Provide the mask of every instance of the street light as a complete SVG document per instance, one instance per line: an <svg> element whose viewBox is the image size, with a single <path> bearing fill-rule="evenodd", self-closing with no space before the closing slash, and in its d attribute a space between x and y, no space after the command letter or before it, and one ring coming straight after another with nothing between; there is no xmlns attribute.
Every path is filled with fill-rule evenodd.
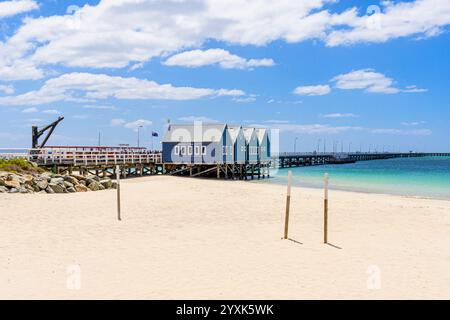
<svg viewBox="0 0 450 320"><path fill-rule="evenodd" d="M321 139L318 139L317 148L317 153L320 153L320 147Z"/></svg>
<svg viewBox="0 0 450 320"><path fill-rule="evenodd" d="M140 128L144 127L141 125L139 127L138 125L137 132L137 136L138 134L137 139L137 146L139 149L140 145Z"/></svg>

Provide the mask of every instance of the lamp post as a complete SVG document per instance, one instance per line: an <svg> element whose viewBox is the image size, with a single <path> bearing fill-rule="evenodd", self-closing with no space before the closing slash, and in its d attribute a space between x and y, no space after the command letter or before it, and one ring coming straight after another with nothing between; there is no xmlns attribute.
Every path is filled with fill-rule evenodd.
<svg viewBox="0 0 450 320"><path fill-rule="evenodd" d="M318 139L317 148L317 153L320 153L320 147L321 139Z"/></svg>
<svg viewBox="0 0 450 320"><path fill-rule="evenodd" d="M138 125L137 134L137 146L139 149L140 145L140 130L143 126L141 124L139 127Z"/></svg>

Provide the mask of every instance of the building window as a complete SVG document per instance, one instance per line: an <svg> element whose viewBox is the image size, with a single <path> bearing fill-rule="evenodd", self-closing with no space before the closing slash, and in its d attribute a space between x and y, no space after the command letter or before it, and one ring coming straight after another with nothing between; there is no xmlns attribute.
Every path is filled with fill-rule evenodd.
<svg viewBox="0 0 450 320"><path fill-rule="evenodd" d="M175 146L174 149L174 153L175 155L179 155L180 149L179 151L179 146Z"/></svg>
<svg viewBox="0 0 450 320"><path fill-rule="evenodd" d="M188 146L188 155L191 156L193 152L193 147L192 146Z"/></svg>
<svg viewBox="0 0 450 320"><path fill-rule="evenodd" d="M202 152L202 155L206 155L206 146L202 146L201 148Z"/></svg>
<svg viewBox="0 0 450 320"><path fill-rule="evenodd" d="M200 155L200 146L195 146L195 155L198 156Z"/></svg>
<svg viewBox="0 0 450 320"><path fill-rule="evenodd" d="M181 146L180 150L181 148L181 155L184 156L186 155L186 146Z"/></svg>

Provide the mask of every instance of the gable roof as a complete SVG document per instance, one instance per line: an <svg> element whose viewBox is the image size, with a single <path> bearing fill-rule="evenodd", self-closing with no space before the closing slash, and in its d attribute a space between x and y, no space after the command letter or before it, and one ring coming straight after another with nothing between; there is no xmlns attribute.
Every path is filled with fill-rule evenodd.
<svg viewBox="0 0 450 320"><path fill-rule="evenodd" d="M235 143L237 139L242 128L241 126L228 126L228 130L231 138L232 143Z"/></svg>
<svg viewBox="0 0 450 320"><path fill-rule="evenodd" d="M244 136L247 142L248 143L249 143L255 131L255 129L253 128L243 128Z"/></svg>
<svg viewBox="0 0 450 320"><path fill-rule="evenodd" d="M169 126L169 128L161 142L220 142L225 129L227 128L226 124L203 124L197 127L194 125L185 125L173 124Z"/></svg>
<svg viewBox="0 0 450 320"><path fill-rule="evenodd" d="M256 130L255 128L256 133L259 143L262 143L262 141L267 132L267 129L261 128L257 128Z"/></svg>

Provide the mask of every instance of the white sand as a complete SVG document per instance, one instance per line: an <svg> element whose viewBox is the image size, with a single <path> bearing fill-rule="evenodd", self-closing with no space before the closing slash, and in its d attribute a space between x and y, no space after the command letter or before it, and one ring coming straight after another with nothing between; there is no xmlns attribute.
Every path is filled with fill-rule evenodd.
<svg viewBox="0 0 450 320"><path fill-rule="evenodd" d="M122 181L123 222L116 221L115 190L108 191L60 195L18 195L0 194L0 298L78 298L229 299L265 298L269 299L362 298L450 298L450 201L443 201L335 191L330 191L330 242L337 247L322 244L323 203L321 190L293 188L290 235L296 242L282 239L286 187L266 184L192 179L160 176ZM77 283L77 265L81 270L79 290L67 289Z"/></svg>

